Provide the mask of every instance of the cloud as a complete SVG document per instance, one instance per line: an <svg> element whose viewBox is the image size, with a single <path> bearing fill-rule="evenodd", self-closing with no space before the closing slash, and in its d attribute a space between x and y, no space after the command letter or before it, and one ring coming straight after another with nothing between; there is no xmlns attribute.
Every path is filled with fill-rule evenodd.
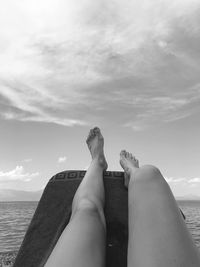
<svg viewBox="0 0 200 267"><path fill-rule="evenodd" d="M66 118L62 115L63 111L60 106L63 105L62 101L58 99L56 101L56 94L54 98L54 96L47 93L43 93L43 90L39 91L29 87L25 85L20 82L14 81L0 81L0 94L3 98L8 100L11 107L7 112L7 110L2 112L2 117L8 120L16 119L22 121L32 121L43 122L54 123L67 126L72 126L77 124L80 125L84 125L87 123L82 120ZM49 101L51 104L48 109L48 105ZM55 110L59 110L56 112L59 114L56 114ZM53 108L54 112L50 109Z"/></svg>
<svg viewBox="0 0 200 267"><path fill-rule="evenodd" d="M28 159L24 159L23 162L29 163L27 162L32 162L32 159L30 158L26 158Z"/></svg>
<svg viewBox="0 0 200 267"><path fill-rule="evenodd" d="M59 157L58 159L58 163L61 163L66 162L67 159L66 156L62 156L64 157Z"/></svg>
<svg viewBox="0 0 200 267"><path fill-rule="evenodd" d="M200 178L193 178L189 180L188 183L200 183Z"/></svg>
<svg viewBox="0 0 200 267"><path fill-rule="evenodd" d="M33 173L29 173L25 172L24 167L22 166L16 166L16 168L10 171L5 172L1 171L0 172L0 182L16 181L17 180L28 182L32 180L32 178L33 178L39 175L39 173L37 172Z"/></svg>
<svg viewBox="0 0 200 267"><path fill-rule="evenodd" d="M117 0L107 1L99 1L85 0L81 2L70 0L66 1L62 0L32 0L16 2L0 0L0 22L2 26L0 30L0 47L2 52L0 56L0 101L1 117L6 120L31 121L53 123L64 126L87 125L101 122L127 126L137 131L142 130L155 123L168 123L175 120L180 120L199 112L200 92L199 88L200 54L198 45L200 40L199 25L200 4L198 0L177 0L173 1L143 0L139 2L135 0L121 2Z"/></svg>
<svg viewBox="0 0 200 267"><path fill-rule="evenodd" d="M166 178L166 181L169 183L182 183L185 182L183 183L188 182L188 179L186 178L180 178L168 177L170 178Z"/></svg>
<svg viewBox="0 0 200 267"><path fill-rule="evenodd" d="M149 95L149 96L143 94L143 95L130 98L125 100L126 105L129 105L137 110L137 113L135 113L135 120L124 123L124 127L131 127L135 131L140 131L146 128L150 124L154 121L162 121L169 122L177 120L182 119L191 115L192 111L189 109L188 111L188 105L189 107L193 101L194 104L195 100L190 96L186 97L182 96L172 96L174 97L166 96L153 96Z"/></svg>
<svg viewBox="0 0 200 267"><path fill-rule="evenodd" d="M192 184L196 184L200 183L200 178L190 178L182 177L176 178L172 177L168 177L167 179L166 177L166 181L169 183L177 184L180 183L185 183L189 185Z"/></svg>

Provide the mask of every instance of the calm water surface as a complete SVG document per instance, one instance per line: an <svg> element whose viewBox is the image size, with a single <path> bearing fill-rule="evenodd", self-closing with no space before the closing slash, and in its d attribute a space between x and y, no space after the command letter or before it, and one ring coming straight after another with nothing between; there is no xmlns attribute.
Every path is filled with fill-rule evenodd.
<svg viewBox="0 0 200 267"><path fill-rule="evenodd" d="M31 219L37 206L38 202L0 202L0 241L1 239L0 246L0 252L2 252L18 250L20 246Z"/></svg>
<svg viewBox="0 0 200 267"><path fill-rule="evenodd" d="M39 202L0 202L0 252L2 252L18 250L20 246L23 239L25 233L31 220L38 203ZM189 229L193 237L198 248L200 249L200 201L178 201L179 206L182 210L186 216L186 222Z"/></svg>
<svg viewBox="0 0 200 267"><path fill-rule="evenodd" d="M200 251L200 201L178 201L179 206L182 210L186 216L186 223L192 235L195 242Z"/></svg>

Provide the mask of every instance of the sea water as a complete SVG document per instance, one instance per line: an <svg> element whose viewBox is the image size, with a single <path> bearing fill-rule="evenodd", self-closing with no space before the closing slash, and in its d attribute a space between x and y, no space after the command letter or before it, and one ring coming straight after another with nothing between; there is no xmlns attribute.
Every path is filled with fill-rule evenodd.
<svg viewBox="0 0 200 267"><path fill-rule="evenodd" d="M37 206L38 202L24 202L18 201L20 202L0 202L0 252L14 251L18 250L21 244L26 231L34 213Z"/></svg>
<svg viewBox="0 0 200 267"><path fill-rule="evenodd" d="M14 251L18 250L21 244L30 222L37 206L38 202L0 202L0 252ZM200 251L200 201L178 201L178 204L186 216L186 223L190 231L197 246Z"/></svg>

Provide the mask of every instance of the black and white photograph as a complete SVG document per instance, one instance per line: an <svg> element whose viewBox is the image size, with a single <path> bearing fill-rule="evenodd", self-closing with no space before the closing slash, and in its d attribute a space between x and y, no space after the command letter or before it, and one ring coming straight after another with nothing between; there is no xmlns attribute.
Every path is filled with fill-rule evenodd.
<svg viewBox="0 0 200 267"><path fill-rule="evenodd" d="M0 267L200 267L200 0L195 0L0 0Z"/></svg>

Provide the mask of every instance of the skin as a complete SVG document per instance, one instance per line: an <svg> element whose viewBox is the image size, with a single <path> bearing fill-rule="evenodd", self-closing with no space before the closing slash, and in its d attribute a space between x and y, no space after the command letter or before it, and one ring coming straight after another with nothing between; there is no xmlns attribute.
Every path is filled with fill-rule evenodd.
<svg viewBox="0 0 200 267"><path fill-rule="evenodd" d="M123 150L120 155L120 163L125 172L125 183L128 187L129 226L128 260L128 267L142 267L146 266L151 267L196 267L200 266L200 256L177 205L176 201L167 183L159 170L155 167L150 165L146 165L140 168L138 160L129 153Z"/></svg>
<svg viewBox="0 0 200 267"><path fill-rule="evenodd" d="M60 237L50 256L45 265L45 267L89 267L101 267L105 266L106 229L104 210L105 196L103 180L103 171L106 170L107 166L103 150L104 140L98 127L93 128L95 129L91 129L86 142L90 151L92 159L91 163L84 177L75 194L72 204L72 213L70 221Z"/></svg>
<svg viewBox="0 0 200 267"><path fill-rule="evenodd" d="M139 168L139 161L129 153L123 150L120 154L120 163L125 172L125 185L128 189L129 227L128 258L128 267L200 267L200 257L197 249L181 215L173 195L168 185L160 172L156 167L148 165ZM91 129L86 142L90 151L92 159L90 166L76 192L72 204L72 213L69 224L65 228L44 267L105 267L106 226L104 213L105 195L103 180L103 171L107 169L107 165L103 150L104 140L99 128L96 127Z"/></svg>

